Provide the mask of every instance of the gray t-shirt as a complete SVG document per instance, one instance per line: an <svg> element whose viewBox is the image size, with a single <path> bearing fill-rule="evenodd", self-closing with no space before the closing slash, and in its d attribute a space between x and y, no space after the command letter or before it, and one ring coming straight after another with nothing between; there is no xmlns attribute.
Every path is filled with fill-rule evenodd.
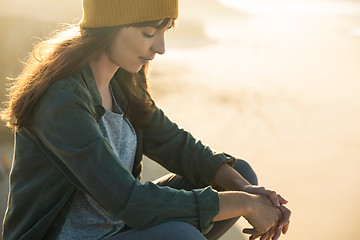
<svg viewBox="0 0 360 240"><path fill-rule="evenodd" d="M100 239L109 237L115 234L124 226L124 222L120 219L113 216L96 202L92 197L80 190L77 190L71 204L70 211L60 232L57 238L61 240L78 239ZM119 164L121 164L131 172L133 166L137 142L136 133L128 119L123 118L123 113L113 97L114 112L105 109L105 113L99 122L99 128L103 135L109 142L114 151L116 152L120 160Z"/></svg>

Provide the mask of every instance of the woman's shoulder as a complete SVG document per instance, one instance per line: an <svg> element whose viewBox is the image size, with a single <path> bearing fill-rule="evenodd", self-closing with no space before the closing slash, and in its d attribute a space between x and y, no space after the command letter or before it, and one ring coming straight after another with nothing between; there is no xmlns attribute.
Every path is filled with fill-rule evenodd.
<svg viewBox="0 0 360 240"><path fill-rule="evenodd" d="M48 88L40 101L40 106L44 104L44 102L46 106L52 105L54 109L55 107L59 107L70 104L83 105L87 105L90 109L94 108L95 103L92 94L90 90L84 81L81 71L78 71L73 74L65 78L54 81Z"/></svg>
<svg viewBox="0 0 360 240"><path fill-rule="evenodd" d="M82 121L86 118L98 121L99 117L99 112L95 101L82 75L81 71L79 71L65 78L57 80L47 89L40 101L34 112L33 118L34 128L38 131L43 131L46 126L50 126L54 121L58 124L79 124L78 121Z"/></svg>
<svg viewBox="0 0 360 240"><path fill-rule="evenodd" d="M75 92L78 90L86 90L82 88L86 86L80 86L83 85L82 77L80 71L78 71L73 74L67 77L54 81L55 82L51 84L49 88L51 90L61 89L73 92Z"/></svg>

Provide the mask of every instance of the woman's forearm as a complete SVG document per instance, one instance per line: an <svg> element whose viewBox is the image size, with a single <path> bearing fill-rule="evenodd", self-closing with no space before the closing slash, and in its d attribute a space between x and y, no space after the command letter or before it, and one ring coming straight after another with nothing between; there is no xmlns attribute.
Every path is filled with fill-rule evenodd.
<svg viewBox="0 0 360 240"><path fill-rule="evenodd" d="M247 185L252 185L235 170L230 166L228 164L224 163L218 170L216 173L213 183L227 190L230 190L241 191L243 187Z"/></svg>
<svg viewBox="0 0 360 240"><path fill-rule="evenodd" d="M251 210L251 203L252 195L244 192L234 191L227 191L225 192L219 192L220 204L220 210L218 214L215 218L214 221L219 221L232 218L241 216L245 216L249 214Z"/></svg>

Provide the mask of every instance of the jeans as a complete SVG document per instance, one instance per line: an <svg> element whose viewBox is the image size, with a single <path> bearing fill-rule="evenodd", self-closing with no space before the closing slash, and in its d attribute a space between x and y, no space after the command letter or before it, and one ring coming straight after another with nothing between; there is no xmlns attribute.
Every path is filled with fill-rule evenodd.
<svg viewBox="0 0 360 240"><path fill-rule="evenodd" d="M213 240L218 239L227 231L231 228L239 218L229 219L215 222L213 228L205 236L197 229L192 225L185 222L175 221L168 222L141 230L138 230L127 228L131 230L124 231L111 238L113 240L160 240L164 239L181 240L185 239L190 240L202 240L209 239ZM185 179L178 175L173 174L169 174L165 176L154 181L154 182L160 186L168 186L177 189L191 190L197 188L206 186L195 186ZM257 177L255 173L247 162L239 159L235 162L234 169L239 173L253 185L257 185L258 183ZM225 190L218 187L213 187L219 191Z"/></svg>

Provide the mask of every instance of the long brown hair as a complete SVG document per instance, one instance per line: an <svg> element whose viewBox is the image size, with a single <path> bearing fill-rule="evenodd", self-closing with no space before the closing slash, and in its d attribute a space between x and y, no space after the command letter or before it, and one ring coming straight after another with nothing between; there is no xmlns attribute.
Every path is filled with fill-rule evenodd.
<svg viewBox="0 0 360 240"><path fill-rule="evenodd" d="M76 72L94 57L104 50L110 45L119 29L125 26L91 29L82 29L78 26L70 25L55 33L51 38L36 45L27 60L21 72L9 88L7 106L2 110L1 117L6 123L6 125L14 130L20 130L31 125L34 111L41 98L50 85L55 81L65 78ZM146 79L147 66L145 66L136 74L132 74L120 68L117 74L121 79L121 84L129 102L125 113L134 123L138 127L146 127L145 119L152 111L152 106L149 100L150 95L147 88L147 77ZM158 28L164 28L170 20L166 18L166 21L155 21L126 25L138 27L152 26ZM138 95L136 88L143 88L146 97Z"/></svg>

